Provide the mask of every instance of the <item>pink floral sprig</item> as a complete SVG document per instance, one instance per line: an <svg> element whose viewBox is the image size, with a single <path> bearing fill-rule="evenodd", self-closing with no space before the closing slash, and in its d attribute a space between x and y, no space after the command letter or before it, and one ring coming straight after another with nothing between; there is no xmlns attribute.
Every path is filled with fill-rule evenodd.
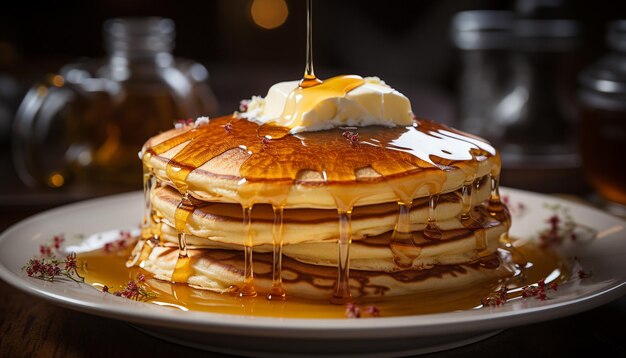
<svg viewBox="0 0 626 358"><path fill-rule="evenodd" d="M574 257L570 260L572 260L572 272L575 273L577 279L582 280L582 279L586 279L592 277L592 271L588 270L584 270L578 258L579 257Z"/></svg>
<svg viewBox="0 0 626 358"><path fill-rule="evenodd" d="M179 119L174 122L174 126L177 130L178 129L195 124L195 120L192 118L188 118L186 119Z"/></svg>
<svg viewBox="0 0 626 358"><path fill-rule="evenodd" d="M359 137L358 133L346 130L342 134L343 137L350 141L351 144L357 144L359 141Z"/></svg>
<svg viewBox="0 0 626 358"><path fill-rule="evenodd" d="M41 244L39 247L39 254L30 259L22 268L28 276L48 281L54 281L55 279L66 278L76 282L84 282L84 278L77 272L76 256L75 252L69 253L64 259L60 259L56 256L62 256L62 245L65 240L64 235L54 235L49 244Z"/></svg>
<svg viewBox="0 0 626 358"><path fill-rule="evenodd" d="M130 231L122 230L119 233L119 237L115 240L107 243L102 247L106 253L111 253L119 251L124 250L133 244L136 239L137 238L133 237Z"/></svg>
<svg viewBox="0 0 626 358"><path fill-rule="evenodd" d="M538 284L523 287L521 293L523 298L533 298L544 301L549 298L547 293L550 291L557 291L558 287L558 282L553 282L549 284L546 284L544 278L537 283Z"/></svg>
<svg viewBox="0 0 626 358"><path fill-rule="evenodd" d="M227 133L232 133L233 129L233 126L231 122L226 123L223 127L224 129Z"/></svg>
<svg viewBox="0 0 626 358"><path fill-rule="evenodd" d="M240 112L244 113L248 111L248 108L250 101L249 99L244 99L240 101L239 108L239 112Z"/></svg>
<svg viewBox="0 0 626 358"><path fill-rule="evenodd" d="M502 203L508 208L510 213L517 216L520 216L524 214L526 210L526 206L524 203L520 202L513 202L508 195L503 195L501 198Z"/></svg>
<svg viewBox="0 0 626 358"><path fill-rule="evenodd" d="M63 235L55 235L52 239L50 244L43 244L39 245L39 252L41 258L49 258L56 254L60 252L61 247L65 239Z"/></svg>
<svg viewBox="0 0 626 358"><path fill-rule="evenodd" d="M500 289L482 298L481 302L483 306L488 307L496 307L501 306L507 302L508 296L507 298L508 289L506 286L502 286Z"/></svg>
<svg viewBox="0 0 626 358"><path fill-rule="evenodd" d="M84 282L84 278L78 273L76 259L76 253L72 252L65 257L65 259L59 259L54 256L44 258L42 257L30 259L26 265L22 267L22 270L26 272L28 276L52 282L56 279L62 278L66 278L76 282Z"/></svg>
<svg viewBox="0 0 626 358"><path fill-rule="evenodd" d="M354 303L348 303L345 310L345 314L347 318L360 318L369 317L371 318L376 317L380 317L380 310L376 306L372 305L368 306L363 310Z"/></svg>
<svg viewBox="0 0 626 358"><path fill-rule="evenodd" d="M544 205L554 213L545 221L549 226L539 233L540 246L547 247L556 246L561 244L568 240L575 241L578 239L576 232L578 225L573 218L569 211L569 208L561 206L557 204L558 205Z"/></svg>
<svg viewBox="0 0 626 358"><path fill-rule="evenodd" d="M102 292L112 294L119 297L123 297L129 299L143 302L148 301L156 297L156 294L151 292L147 291L143 285L145 281L145 277L143 274L139 274L136 280L132 280L127 283L125 287L122 288L122 290L116 291L111 292L109 287L105 285L102 289Z"/></svg>

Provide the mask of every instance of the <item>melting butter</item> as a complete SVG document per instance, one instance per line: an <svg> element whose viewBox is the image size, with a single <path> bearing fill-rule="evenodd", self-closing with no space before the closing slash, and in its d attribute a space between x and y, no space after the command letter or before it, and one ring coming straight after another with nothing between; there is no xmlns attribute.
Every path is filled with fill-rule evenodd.
<svg viewBox="0 0 626 358"><path fill-rule="evenodd" d="M279 82L270 88L266 97L253 97L247 105L247 111L241 114L242 117L261 124L270 123L277 126L290 128L291 133L322 130L344 126L355 126L360 127L374 125L381 125L389 127L400 126L410 126L413 122L413 115L410 102L407 97L391 87L377 77L368 77L364 78L354 75L344 75L328 79L316 85L304 88L300 86L300 81Z"/></svg>

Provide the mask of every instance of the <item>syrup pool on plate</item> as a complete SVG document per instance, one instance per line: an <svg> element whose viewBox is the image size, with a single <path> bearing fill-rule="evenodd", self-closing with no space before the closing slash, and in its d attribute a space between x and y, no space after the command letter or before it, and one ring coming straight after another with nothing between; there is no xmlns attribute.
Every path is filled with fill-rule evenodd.
<svg viewBox="0 0 626 358"><path fill-rule="evenodd" d="M253 316L264 316L284 318L346 318L346 307L321 300L306 300L294 298L287 295L284 300L269 300L264 296L241 297L236 294L228 293L223 294L192 288L186 285L168 282L151 278L150 274L138 267L127 269L125 263L131 251L107 252L103 249L78 255L78 266L87 283L100 290L105 284L113 291L123 288L129 280L135 280L140 273L146 276L144 285L147 291L156 295L145 304L155 304L185 311L196 311ZM481 299L497 291L498 283L493 283L452 290L440 290L429 293L376 299L361 302L357 299L356 304L363 309L372 305L379 309L381 317L413 315L475 309L482 307ZM518 271L508 282L508 300L521 296L521 288L538 282L543 279L549 278L546 284L554 282L561 283L567 279L567 266L557 255L529 241L514 250L513 260L517 261ZM505 245L503 245L502 254L508 255Z"/></svg>

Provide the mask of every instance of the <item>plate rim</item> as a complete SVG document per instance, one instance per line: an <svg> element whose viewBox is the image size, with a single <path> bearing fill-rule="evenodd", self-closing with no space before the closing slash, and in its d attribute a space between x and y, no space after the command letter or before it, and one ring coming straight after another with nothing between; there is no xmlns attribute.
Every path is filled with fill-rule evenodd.
<svg viewBox="0 0 626 358"><path fill-rule="evenodd" d="M69 309L144 325L164 327L195 331L210 331L231 334L264 337L280 335L284 337L333 338L339 339L352 338L371 338L432 336L447 333L465 333L499 329L554 319L592 309L626 295L626 278L622 277L612 284L598 292L564 301L516 310L487 309L458 311L419 315L357 320L259 317L202 312L195 312L191 315L167 308L152 306L150 310L136 309L135 304L144 305L138 302L131 304L125 299L111 296L106 301L94 302L61 295L48 291L44 287L17 275L0 260L0 279L21 291ZM140 198L141 192L135 191L76 202L41 212L15 223L0 234L0 245L21 229L48 216L59 215L67 211L84 209L93 205L113 204L117 201L124 202L134 197ZM554 196L517 189L502 187L503 194L522 195L563 202L580 210L588 210L615 220L626 227L626 221L595 208Z"/></svg>

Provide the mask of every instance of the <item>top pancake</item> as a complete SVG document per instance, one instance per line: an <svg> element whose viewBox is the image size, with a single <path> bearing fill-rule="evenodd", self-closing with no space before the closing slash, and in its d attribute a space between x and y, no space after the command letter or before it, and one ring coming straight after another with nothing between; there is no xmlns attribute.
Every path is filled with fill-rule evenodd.
<svg viewBox="0 0 626 358"><path fill-rule="evenodd" d="M162 133L148 140L141 152L144 164L158 179L172 185L182 193L189 193L200 200L243 204L265 203L292 208L337 208L345 210L355 206L401 201L406 202L416 198L454 191L477 178L490 174L498 174L500 169L499 156L491 146L483 140L427 120L416 120L413 126L392 128L375 126L348 129L353 137L347 139L343 128L290 135L284 128L264 126L233 116L210 119L208 124L197 126L191 125Z"/></svg>

